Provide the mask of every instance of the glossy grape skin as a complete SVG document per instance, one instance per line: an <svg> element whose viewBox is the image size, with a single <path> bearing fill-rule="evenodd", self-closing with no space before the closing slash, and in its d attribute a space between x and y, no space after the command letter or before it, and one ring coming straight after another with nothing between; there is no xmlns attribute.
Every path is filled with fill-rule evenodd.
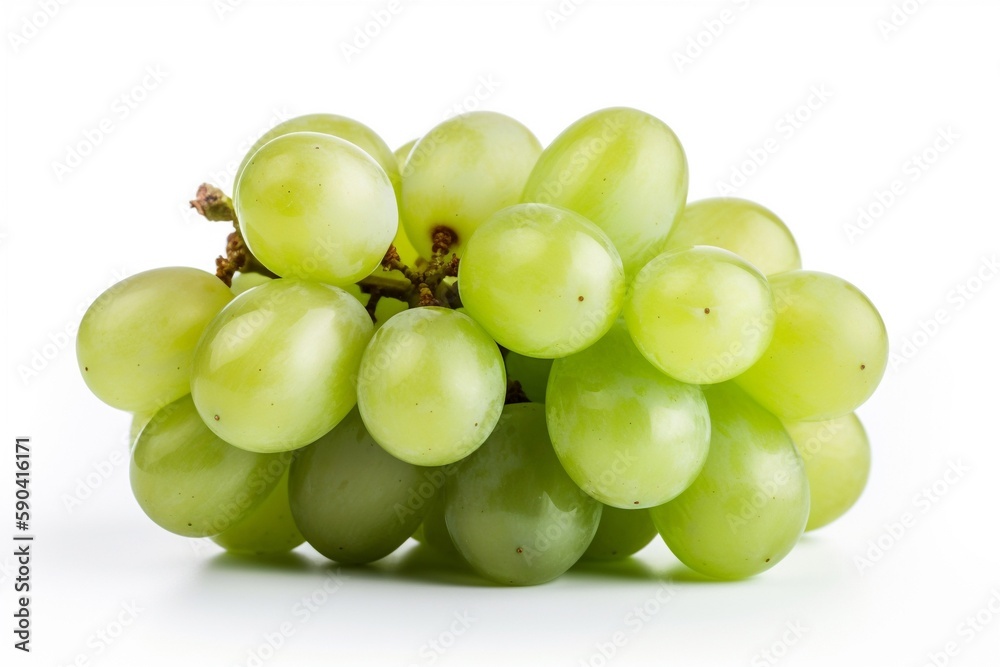
<svg viewBox="0 0 1000 667"><path fill-rule="evenodd" d="M495 212L518 202L525 183L541 151L540 143L527 128L512 118L490 111L475 111L447 119L418 140L410 153L403 171L402 202L399 215L409 237L420 256L431 258L433 233L440 225L449 228L457 237L448 252L461 256L469 239L478 227Z"/></svg>
<svg viewBox="0 0 1000 667"><path fill-rule="evenodd" d="M441 307L421 307L399 313L375 333L362 358L358 382L358 407L370 434L390 454L415 465L438 466L458 461L472 452L486 440L500 416L506 392L506 380L501 352L486 332L468 316Z"/></svg>
<svg viewBox="0 0 1000 667"><path fill-rule="evenodd" d="M457 473L448 479L445 513L447 527L455 546L468 563L484 577L502 584L529 585L544 583L560 575L575 563L585 551L598 527L602 506L579 489L566 474L552 451L545 426L543 405L531 403L507 405L494 432L482 447L458 465Z"/></svg>
<svg viewBox="0 0 1000 667"><path fill-rule="evenodd" d="M217 435L232 444L252 451L269 452L292 450L309 444L335 426L356 404L356 374L363 351L373 333L371 320L361 303L339 288L293 279L276 279L238 296L207 328L196 352L191 385L193 398L203 419Z"/></svg>
<svg viewBox="0 0 1000 667"><path fill-rule="evenodd" d="M188 537L205 537L219 534L234 526L262 503L284 474L287 464L280 456L254 453L231 446L213 434L198 415L190 396L185 396L161 409L142 430L132 451L130 466L131 487L140 506L151 519L166 530Z"/></svg>
<svg viewBox="0 0 1000 667"><path fill-rule="evenodd" d="M288 481L289 469L287 466L278 483L261 503L249 512L245 517L222 533L211 537L212 541L232 553L251 555L274 555L291 551L305 541L294 522L291 512L288 495Z"/></svg>
<svg viewBox="0 0 1000 667"><path fill-rule="evenodd" d="M82 376L89 389L102 401L115 408L132 412L152 412L188 393L194 349L205 327L233 297L226 285L213 275L198 269L183 267L168 267L143 272L122 280L101 294L87 310L81 321L76 342L77 359Z"/></svg>
<svg viewBox="0 0 1000 667"><path fill-rule="evenodd" d="M764 407L785 421L815 421L844 415L854 410L869 398L882 378L888 359L888 337L882 318L870 300L854 286L840 278L819 272L795 271L770 277L777 315L773 337L763 356L750 369L733 380Z"/></svg>
<svg viewBox="0 0 1000 667"><path fill-rule="evenodd" d="M266 283L273 279L272 277L256 272L246 272L248 273L237 272L232 278L231 291L235 297L255 287Z"/></svg>
<svg viewBox="0 0 1000 667"><path fill-rule="evenodd" d="M806 528L807 532L827 525L847 512L859 499L867 483L871 464L871 452L868 437L862 424L855 414L851 414L818 422L788 422L784 424L803 460L809 480L811 501L809 518Z"/></svg>
<svg viewBox="0 0 1000 667"><path fill-rule="evenodd" d="M396 159L399 171L402 172L405 167L405 164L413 148L419 139L412 139L396 149L394 155Z"/></svg>
<svg viewBox="0 0 1000 667"><path fill-rule="evenodd" d="M696 246L661 254L649 262L636 276L626 297L623 313L633 340L646 359L663 372L681 381L696 384L712 384L728 380L747 370L761 357L772 337L776 315L770 287L766 278L750 263L729 251L707 246Z"/></svg>
<svg viewBox="0 0 1000 667"><path fill-rule="evenodd" d="M464 308L501 345L527 357L558 358L580 351L598 340L611 326L621 311L626 287L620 257L605 233L587 220L570 211L540 204L521 204L500 211L483 224L469 242L459 268L459 287Z"/></svg>
<svg viewBox="0 0 1000 667"><path fill-rule="evenodd" d="M522 201L556 205L575 211L590 220L607 233L620 253L626 275L632 276L660 251L674 222L683 210L688 188L688 172L685 154L676 136L668 126L649 114L630 108L608 108L586 115L565 130L542 152L523 191Z"/></svg>
<svg viewBox="0 0 1000 667"><path fill-rule="evenodd" d="M650 510L651 518L669 548L687 566L705 575L720 579L745 578L769 569L788 554L803 532L809 513L809 486L804 465L787 433L779 421L730 382L704 388L712 417L712 440L707 461L699 476L689 488L672 501Z"/></svg>
<svg viewBox="0 0 1000 667"><path fill-rule="evenodd" d="M529 400L538 403L545 403L546 388L553 361L549 359L542 359L524 356L514 352L508 352L505 358L506 373L509 379L518 381Z"/></svg>
<svg viewBox="0 0 1000 667"><path fill-rule="evenodd" d="M651 366L635 348L623 323L618 322L604 338L583 352L554 361L547 388L546 419L554 449L567 473L583 490L602 503L621 508L646 508L660 505L677 496L694 481L708 456L711 428L707 404L699 387L674 380Z"/></svg>
<svg viewBox="0 0 1000 667"><path fill-rule="evenodd" d="M256 152L269 141L280 136L297 132L312 132L334 136L354 144L374 159L385 172L398 198L401 182L399 169L396 157L390 147L372 129L358 121L339 115L321 113L299 116L280 123L260 137L247 152L236 173L237 184L244 169Z"/></svg>
<svg viewBox="0 0 1000 667"><path fill-rule="evenodd" d="M443 484L443 473L440 479L432 474L437 471L408 464L386 453L368 434L357 410L353 410L329 433L296 454L290 470L289 495L291 510L297 526L308 542L327 558L344 563L367 563L383 558L403 543L419 526L435 490Z"/></svg>
<svg viewBox="0 0 1000 667"><path fill-rule="evenodd" d="M129 433L129 445L130 451L134 446L141 431L150 421L156 413L156 409L151 411L139 412L133 413Z"/></svg>
<svg viewBox="0 0 1000 667"><path fill-rule="evenodd" d="M667 240L664 250L669 251L697 245L707 245L726 249L740 256L755 266L766 276L801 269L801 259L798 247L789 229L779 217L768 209L754 202L737 198L711 198L688 203L681 216L675 223Z"/></svg>
<svg viewBox="0 0 1000 667"><path fill-rule="evenodd" d="M638 552L650 543L657 536L657 531L650 517L648 510L623 509L604 505L599 526L594 538L581 558L584 561L604 561L624 559Z"/></svg>
<svg viewBox="0 0 1000 667"><path fill-rule="evenodd" d="M362 279L378 267L397 232L398 210L392 185L382 168L366 153L355 145L331 135L308 132L281 135L261 147L246 165L237 184L233 199L242 235L250 251L268 269L280 276L302 278L335 285L346 285Z"/></svg>

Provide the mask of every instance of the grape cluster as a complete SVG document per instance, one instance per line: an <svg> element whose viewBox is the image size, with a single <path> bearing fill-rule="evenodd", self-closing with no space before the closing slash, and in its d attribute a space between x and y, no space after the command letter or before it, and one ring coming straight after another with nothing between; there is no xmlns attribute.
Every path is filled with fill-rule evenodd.
<svg viewBox="0 0 1000 667"><path fill-rule="evenodd" d="M449 119L394 153L370 128L346 117L318 114L291 119L259 138L239 167L232 199L204 185L195 204L209 219L234 221L216 276L196 268L162 268L131 276L102 294L83 316L78 338L79 369L94 395L114 407L134 413L130 474L134 496L152 521L179 535L211 538L234 553L281 553L307 541L328 559L363 564L386 556L412 536L496 582L519 585L551 581L580 560L627 558L659 534L679 560L700 573L723 580L752 576L780 562L804 532L839 518L860 496L869 472L869 440L853 411L872 394L887 365L887 336L881 317L863 293L839 277L802 270L798 248L786 225L767 208L738 198L687 202L688 172L684 150L667 124L639 110L611 107L577 120L545 148L523 124L495 112L474 112Z"/></svg>

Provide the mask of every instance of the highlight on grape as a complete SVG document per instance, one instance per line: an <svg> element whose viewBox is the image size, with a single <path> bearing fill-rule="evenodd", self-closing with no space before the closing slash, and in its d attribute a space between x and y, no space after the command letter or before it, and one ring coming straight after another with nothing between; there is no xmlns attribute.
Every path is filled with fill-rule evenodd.
<svg viewBox="0 0 1000 667"><path fill-rule="evenodd" d="M716 198L688 202L688 161L678 138L664 121L634 108L606 108L577 120L546 147L521 123L498 112L476 111L453 116L394 152L372 129L351 118L321 113L291 118L267 130L237 168L231 197L216 185L201 185L191 205L200 216L231 228L213 274L190 266L153 269L123 279L94 301L78 325L77 358L86 385L102 402L134 414L129 465L132 492L149 519L175 534L212 540L231 553L277 555L307 543L332 561L356 565L382 559L413 537L445 564L509 586L550 582L581 561L630 558L658 536L685 565L707 577L740 580L774 567L806 532L840 518L862 495L870 469L870 442L855 410L873 394L890 356L885 326L875 306L858 288L836 276L805 270L790 228L770 209L744 199Z"/></svg>

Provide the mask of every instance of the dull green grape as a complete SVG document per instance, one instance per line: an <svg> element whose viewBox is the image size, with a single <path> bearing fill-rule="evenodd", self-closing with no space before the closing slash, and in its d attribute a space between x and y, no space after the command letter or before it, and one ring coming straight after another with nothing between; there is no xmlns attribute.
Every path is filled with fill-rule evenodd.
<svg viewBox="0 0 1000 667"><path fill-rule="evenodd" d="M650 517L648 509L622 509L606 505L602 510L601 520L596 534L580 560L597 561L619 560L635 554L651 542L657 536L657 531Z"/></svg>
<svg viewBox="0 0 1000 667"><path fill-rule="evenodd" d="M238 522L220 534L211 537L213 542L233 553L257 555L270 555L288 552L300 545L305 541L298 529L291 514L288 493L288 483L289 467L285 471L278 483L261 503Z"/></svg>

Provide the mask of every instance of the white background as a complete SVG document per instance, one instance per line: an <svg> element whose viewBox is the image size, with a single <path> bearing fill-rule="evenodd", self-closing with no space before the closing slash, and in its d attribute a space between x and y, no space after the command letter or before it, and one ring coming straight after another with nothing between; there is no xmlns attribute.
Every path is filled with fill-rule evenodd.
<svg viewBox="0 0 1000 667"><path fill-rule="evenodd" d="M927 665L993 665L1000 651L1000 599L997 348L1000 284L989 264L1000 248L996 206L1000 55L998 2L910 1L891 27L894 2L564 2L565 20L553 20L558 2L268 2L257 0L65 1L49 19L37 0L3 2L2 217L0 221L4 355L0 538L8 545L13 529L13 437L32 436L35 551L32 574L33 652L26 656L12 646L12 548L0 546L0 654L5 665L250 665L262 653L266 665L370 664L719 665ZM520 119L546 144L574 119L600 107L630 104L670 123L689 153L692 199L715 195L736 169L752 173L736 192L775 209L796 233L806 267L841 274L865 290L885 316L895 358L878 393L859 411L873 439L874 460L869 489L848 517L808 537L775 569L744 583L709 583L687 573L659 541L620 567L572 572L548 586L499 589L435 568L417 551L406 551L368 568L337 570L305 546L281 568L258 566L223 556L212 544L168 535L145 518L130 495L125 457L128 418L89 396L77 371L72 334L85 305L122 276L165 264L211 268L228 231L189 214L185 204L203 179L230 189L231 171L255 136L286 116L323 111L352 116L374 127L394 147L426 131L456 107L495 109ZM897 178L902 191L860 235L847 229ZM344 54L373 14L397 10L358 53ZM744 162L771 138L777 147L760 167ZM598 648L620 631L625 641L607 661ZM295 606L314 594L324 601L306 616ZM457 613L472 619L462 635L450 635ZM933 162L915 170L913 158L926 152ZM86 155L62 169L72 150ZM773 648L782 658L773 663L761 652ZM920 330L938 312L942 325Z"/></svg>

